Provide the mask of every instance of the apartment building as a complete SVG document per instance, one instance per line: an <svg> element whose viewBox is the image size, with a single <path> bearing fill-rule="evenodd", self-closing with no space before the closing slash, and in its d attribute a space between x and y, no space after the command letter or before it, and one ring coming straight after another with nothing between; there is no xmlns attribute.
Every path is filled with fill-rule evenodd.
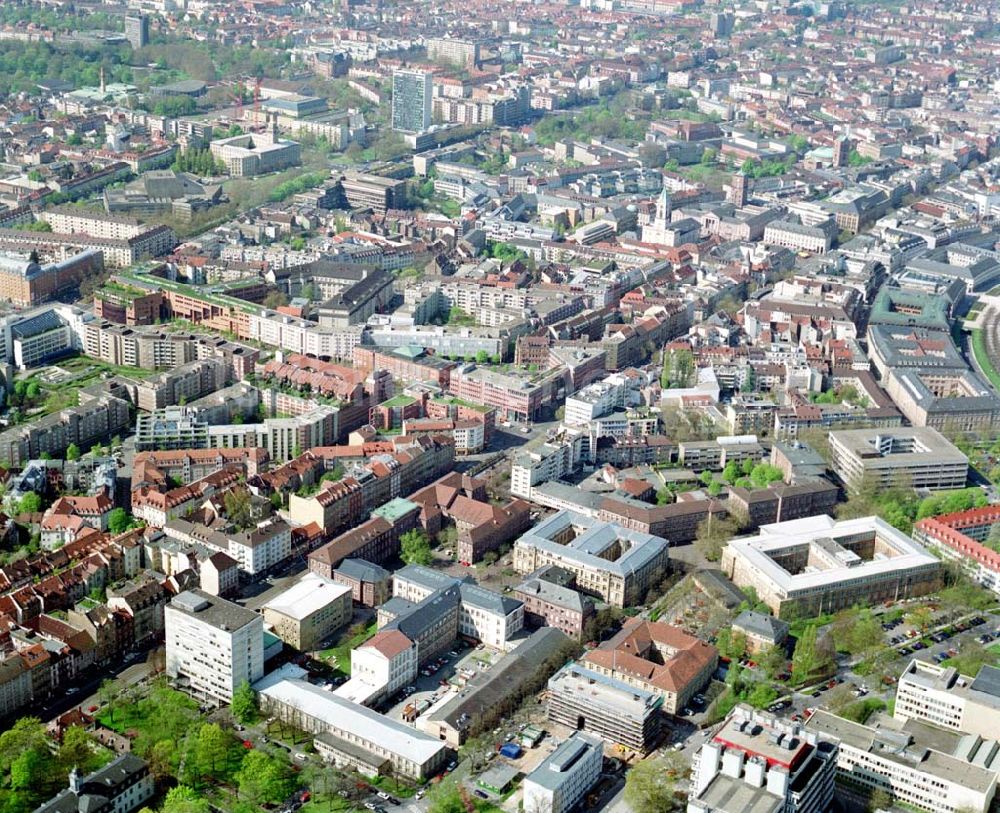
<svg viewBox="0 0 1000 813"><path fill-rule="evenodd" d="M707 685L718 664L718 652L713 646L685 633L678 628L657 622L649 622L637 617L628 620L617 634L586 654L581 662L583 666L633 687L657 694L663 698L662 710L669 714L676 714L686 706L692 697Z"/></svg>
<svg viewBox="0 0 1000 813"><path fill-rule="evenodd" d="M698 751L693 760L691 792L687 808L690 813L744 813L748 811L792 813L824 813L829 810L833 800L838 751L837 740L821 732L805 730L800 725L779 719L770 714L740 704L722 726Z"/></svg>
<svg viewBox="0 0 1000 813"><path fill-rule="evenodd" d="M69 446L74 443L79 449L89 449L97 442L106 442L119 433L123 434L131 424L128 401L118 395L124 395L119 388L100 386L98 388L80 391L80 404L12 428L0 433L0 458L13 466L22 465L29 460L39 459L44 455L61 458Z"/></svg>
<svg viewBox="0 0 1000 813"><path fill-rule="evenodd" d="M290 496L289 515L296 525L305 525L314 522L329 535L358 524L363 517L370 515L373 509L403 494L408 494L450 470L454 463L454 446L439 436L399 439L390 447L392 451L374 451L362 461L348 464L343 478L336 482L326 482L314 496L306 497ZM355 557L372 559L354 550L340 558Z"/></svg>
<svg viewBox="0 0 1000 813"><path fill-rule="evenodd" d="M371 511L371 518L343 533L309 554L308 563L310 570L330 578L336 578L336 573L349 560L370 562L376 565L392 560L399 551L400 537L408 531L418 527L420 510L417 504L402 498L394 498L389 502ZM335 523L332 527L338 527L349 511L356 510L358 501L349 499L358 493L328 490L326 497L320 496L318 507L324 512L306 525L322 528L329 527L320 524L318 519Z"/></svg>
<svg viewBox="0 0 1000 813"><path fill-rule="evenodd" d="M394 130L413 133L419 133L427 130L431 123L432 82L433 74L423 71L403 69L395 69L392 78L393 89L392 98L392 126Z"/></svg>
<svg viewBox="0 0 1000 813"><path fill-rule="evenodd" d="M579 664L571 663L559 670L548 682L547 716L550 721L577 730L597 735L609 743L625 746L643 755L656 745L660 733L662 698L659 694L634 687Z"/></svg>
<svg viewBox="0 0 1000 813"><path fill-rule="evenodd" d="M259 614L200 590L189 590L178 594L165 608L166 674L197 696L223 703L231 702L234 691L245 682L253 684L264 674L263 619Z"/></svg>
<svg viewBox="0 0 1000 813"><path fill-rule="evenodd" d="M939 588L941 577L940 561L923 547L878 517L867 517L837 522L827 515L763 525L758 536L732 539L722 553L721 570L739 587L752 587L777 617L790 612L818 614L832 612L859 604L865 605L923 595Z"/></svg>
<svg viewBox="0 0 1000 813"><path fill-rule="evenodd" d="M339 767L353 768L369 776L391 773L415 781L427 779L439 772L447 762L448 750L445 744L407 725L313 685L298 677L285 677L279 671L257 685L258 697L263 711L299 729L315 735L314 745L321 756Z"/></svg>
<svg viewBox="0 0 1000 813"><path fill-rule="evenodd" d="M203 396L218 391L230 381L230 367L222 358L207 358L185 364L142 380L135 385L137 407L148 412L195 400Z"/></svg>
<svg viewBox="0 0 1000 813"><path fill-rule="evenodd" d="M469 68L476 67L480 59L481 44L479 41L446 37L428 39L426 45L428 59L432 61L446 62L461 67Z"/></svg>
<svg viewBox="0 0 1000 813"><path fill-rule="evenodd" d="M525 778L523 784L523 808L526 813L569 813L599 780L603 764L603 741L595 735L579 731L575 731L529 774Z"/></svg>
<svg viewBox="0 0 1000 813"><path fill-rule="evenodd" d="M852 722L823 710L818 710L807 720L806 729L837 742L836 781L858 793L870 794L877 790L885 791L895 801L929 813L957 813L962 810L983 813L990 810L995 794L1000 761L996 741L975 737L962 738L919 724L893 725L892 719L880 718L877 726L870 726Z"/></svg>
<svg viewBox="0 0 1000 813"><path fill-rule="evenodd" d="M990 538L994 527L1000 523L1000 509L991 505L941 516L925 518L914 525L913 538L944 558L957 561L970 577L988 589L1000 593L1000 554L984 543Z"/></svg>
<svg viewBox="0 0 1000 813"><path fill-rule="evenodd" d="M270 599L262 608L265 623L274 634L291 647L300 651L312 650L325 641L335 632L350 623L353 614L352 593L351 588L308 571L292 586Z"/></svg>
<svg viewBox="0 0 1000 813"><path fill-rule="evenodd" d="M287 559L291 556L291 527L277 515L247 530L225 532L182 518L175 518L163 523L163 531L168 537L190 545L202 545L214 551L225 553L235 561L241 572L251 577L262 575Z"/></svg>
<svg viewBox="0 0 1000 813"><path fill-rule="evenodd" d="M967 482L969 458L935 429L928 427L901 427L892 429L861 429L830 432L828 436L833 469L847 487L854 491L866 488L879 490L901 485L922 491L946 490L963 488Z"/></svg>
<svg viewBox="0 0 1000 813"><path fill-rule="evenodd" d="M660 537L626 529L614 523L597 521L578 513L563 510L543 520L514 544L513 566L517 572L527 575L546 565L556 565L574 574L578 590L596 596L617 607L627 607L640 603L650 587L660 581L669 569L667 541Z"/></svg>

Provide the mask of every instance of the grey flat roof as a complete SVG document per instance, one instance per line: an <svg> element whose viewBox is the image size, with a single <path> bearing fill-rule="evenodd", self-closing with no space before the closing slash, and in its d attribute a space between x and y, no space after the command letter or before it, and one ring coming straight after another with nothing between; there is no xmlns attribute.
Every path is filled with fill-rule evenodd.
<svg viewBox="0 0 1000 813"><path fill-rule="evenodd" d="M285 679L260 689L260 694L286 705L293 707L329 726L333 732L344 731L364 742L371 743L420 765L424 764L446 747L443 743L406 725L363 706L351 702L299 679Z"/></svg>
<svg viewBox="0 0 1000 813"><path fill-rule="evenodd" d="M530 773L526 779L550 790L556 790L564 784L572 781L573 771L588 750L596 749L603 754L603 742L599 737L580 731L576 731Z"/></svg>
<svg viewBox="0 0 1000 813"><path fill-rule="evenodd" d="M232 631L240 629L262 618L258 614L236 604L198 589L181 592L170 602L169 607L197 620L222 630Z"/></svg>

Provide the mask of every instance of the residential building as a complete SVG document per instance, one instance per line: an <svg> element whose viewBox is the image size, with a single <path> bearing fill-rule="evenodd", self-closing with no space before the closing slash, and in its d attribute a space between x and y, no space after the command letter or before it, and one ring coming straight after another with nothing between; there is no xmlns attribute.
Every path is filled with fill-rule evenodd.
<svg viewBox="0 0 1000 813"><path fill-rule="evenodd" d="M569 813L600 779L603 763L603 742L599 737L585 732L576 731L564 741L523 780L523 808L526 813Z"/></svg>
<svg viewBox="0 0 1000 813"><path fill-rule="evenodd" d="M513 566L518 573L529 574L546 565L553 564L574 573L578 590L598 597L616 607L626 607L641 603L649 588L658 583L669 570L667 541L660 537L627 529L618 524L597 521L577 513L563 510L543 520L514 544Z"/></svg>
<svg viewBox="0 0 1000 813"><path fill-rule="evenodd" d="M939 432L931 427L901 427L890 429L860 429L830 432L828 436L832 461L832 468L849 489L857 491L863 488L881 490L900 485L922 491L959 489L965 486L968 474L968 458Z"/></svg>
<svg viewBox="0 0 1000 813"><path fill-rule="evenodd" d="M837 740L818 731L807 731L798 724L781 720L768 713L741 704L734 710L725 723L698 751L693 761L691 790L687 810L692 813L823 813L831 809L838 754Z"/></svg>
<svg viewBox="0 0 1000 813"><path fill-rule="evenodd" d="M286 723L316 736L314 744L320 756L340 767L348 767L370 776L390 773L415 781L427 779L441 771L448 759L448 750L445 744L402 723L315 686L298 677L286 677L278 671L256 685L262 710Z"/></svg>
<svg viewBox="0 0 1000 813"><path fill-rule="evenodd" d="M426 43L428 60L446 62L464 68L472 68L478 66L481 45L479 41L446 37L428 39Z"/></svg>
<svg viewBox="0 0 1000 813"><path fill-rule="evenodd" d="M334 632L350 623L353 611L351 588L307 571L296 583L269 600L262 608L265 623L273 633L294 649L301 651L312 650L331 636Z"/></svg>
<svg viewBox="0 0 1000 813"><path fill-rule="evenodd" d="M940 561L919 544L878 517L866 517L837 522L827 515L761 526L758 536L732 539L723 551L721 570L740 588L753 587L762 601L779 617L792 612L812 614L830 613L859 604L872 604L924 595L938 589L941 578Z"/></svg>
<svg viewBox="0 0 1000 813"><path fill-rule="evenodd" d="M428 129L431 123L432 91L433 74L423 71L399 68L393 71L392 106L392 126L394 130L412 133L419 133Z"/></svg>
<svg viewBox="0 0 1000 813"><path fill-rule="evenodd" d="M627 747L643 755L656 745L660 732L662 695L635 687L574 662L562 667L548 682L547 716L550 721L577 730L597 735L609 743Z"/></svg>
<svg viewBox="0 0 1000 813"><path fill-rule="evenodd" d="M245 682L252 684L263 675L264 662L263 645L263 619L259 614L199 589L181 592L165 607L166 657L166 674L196 695L222 703L229 703L236 689Z"/></svg>
<svg viewBox="0 0 1000 813"><path fill-rule="evenodd" d="M685 633L678 628L658 622L651 622L637 617L628 620L617 634L594 649L587 652L580 663L585 667L626 684L661 696L664 701L661 709L667 714L677 714L687 705L691 698L707 685L718 664L718 651L711 645Z"/></svg>
<svg viewBox="0 0 1000 813"><path fill-rule="evenodd" d="M746 642L746 646L748 654L755 654L766 650L771 647L784 647L788 638L789 626L786 622L767 614L751 610L744 610L732 621L731 626L732 631L743 635Z"/></svg>
<svg viewBox="0 0 1000 813"><path fill-rule="evenodd" d="M806 729L838 742L836 782L857 793L868 796L878 790L886 792L893 801L930 813L957 813L963 811L987 812L995 796L1000 760L997 742L979 737L961 737L912 721L902 725L881 716L875 726L856 723L818 709L808 720Z"/></svg>
<svg viewBox="0 0 1000 813"><path fill-rule="evenodd" d="M920 520L914 525L913 536L916 541L926 546L944 558L957 561L969 576L985 587L995 592L1000 592L1000 553L985 544L993 534L993 530L1000 522L1000 508L993 506L984 507Z"/></svg>

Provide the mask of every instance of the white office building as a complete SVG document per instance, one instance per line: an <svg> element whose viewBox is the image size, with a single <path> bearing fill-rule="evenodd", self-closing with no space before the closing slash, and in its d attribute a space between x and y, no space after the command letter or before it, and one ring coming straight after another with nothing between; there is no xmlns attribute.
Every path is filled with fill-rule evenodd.
<svg viewBox="0 0 1000 813"><path fill-rule="evenodd" d="M262 676L264 667L263 636L263 618L255 612L200 590L192 590L179 593L165 608L166 672L178 685L196 695L226 703L230 701L236 688L244 682L253 683Z"/></svg>
<svg viewBox="0 0 1000 813"><path fill-rule="evenodd" d="M987 813L995 796L1000 760L1000 748L995 740L974 736L960 736L914 721L901 724L891 718L879 717L875 725L859 724L820 710L809 719L806 728L838 741L837 782L862 794L870 794L878 790L885 791L897 804L931 813Z"/></svg>
<svg viewBox="0 0 1000 813"><path fill-rule="evenodd" d="M523 809L525 813L563 813L572 809L598 781L601 775L603 756L603 742L599 736L577 731L569 737L533 771L525 779L523 785Z"/></svg>

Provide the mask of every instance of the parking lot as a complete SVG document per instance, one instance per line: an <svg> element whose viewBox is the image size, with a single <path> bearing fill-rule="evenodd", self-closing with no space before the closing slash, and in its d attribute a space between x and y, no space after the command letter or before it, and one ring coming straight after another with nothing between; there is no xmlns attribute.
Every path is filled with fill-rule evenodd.
<svg viewBox="0 0 1000 813"><path fill-rule="evenodd" d="M391 719L402 720L404 709L411 704L419 709L421 714L453 693L476 675L490 668L496 656L484 647L471 649L463 645L458 645L421 668L414 682L385 703L386 713Z"/></svg>

